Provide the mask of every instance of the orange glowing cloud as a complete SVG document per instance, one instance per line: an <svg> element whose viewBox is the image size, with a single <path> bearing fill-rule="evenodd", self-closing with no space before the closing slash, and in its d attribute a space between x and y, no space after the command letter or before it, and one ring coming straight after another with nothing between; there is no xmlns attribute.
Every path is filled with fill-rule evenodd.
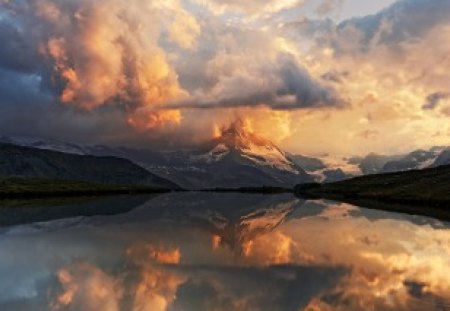
<svg viewBox="0 0 450 311"><path fill-rule="evenodd" d="M181 259L181 254L178 248L169 249L158 247L154 245L142 242L132 245L127 251L127 255L137 265L141 267L140 279L133 293L135 309L132 311L165 311L176 298L175 294L179 285L185 281L185 277L181 276L174 272L166 270L159 265L164 265L179 264Z"/></svg>
<svg viewBox="0 0 450 311"><path fill-rule="evenodd" d="M295 249L295 242L288 236L278 232L276 233L272 233L258 237L252 240L243 243L243 253L247 260L261 265L269 265L288 264L293 262L296 258L293 252Z"/></svg>
<svg viewBox="0 0 450 311"><path fill-rule="evenodd" d="M140 2L129 3L122 0L116 0L106 3L100 3L92 1L79 1L76 6L70 6L63 2L56 2L45 0L35 1L36 16L48 31L43 36L40 52L53 64L53 82L60 87L60 102L90 110L106 105L121 104L129 114L130 125L143 129L158 127L167 123L180 124L181 112L176 110L160 111L151 111L153 106L162 105L170 101L179 100L187 94L179 85L177 75L169 61L167 53L159 46L159 37L167 24L171 39L186 48L193 48L200 29L194 17L175 2L170 5L162 5L158 1L146 3ZM169 18L171 12L180 18L176 20Z"/></svg>
<svg viewBox="0 0 450 311"><path fill-rule="evenodd" d="M228 109L220 110L219 112L211 114L211 119L209 128L210 136L206 138L217 138L221 136L223 130L229 128L231 123L232 124L239 120L240 128L246 132L253 133L257 133L259 136L264 137L276 143L280 143L292 136L294 128L291 113L287 111L277 111L262 107L257 108L248 108Z"/></svg>
<svg viewBox="0 0 450 311"><path fill-rule="evenodd" d="M179 264L181 259L181 254L179 248L169 249L162 248L154 245L143 242L138 242L130 246L127 250L127 256L133 259L133 261L141 263L148 263L149 260L151 263L166 264Z"/></svg>
<svg viewBox="0 0 450 311"><path fill-rule="evenodd" d="M57 273L57 278L61 289L57 293L50 305L51 311L68 310L101 311L120 311L123 304L132 306L130 311L166 311L176 298L176 292L180 284L184 283L186 278L164 267L166 265L180 264L181 254L179 248L165 248L142 242L133 244L125 253L132 266L128 269L136 269L137 279L127 283L127 275L122 273L116 274L105 271L98 267L86 262L76 263L60 269Z"/></svg>
<svg viewBox="0 0 450 311"><path fill-rule="evenodd" d="M163 126L167 124L180 125L182 118L182 114L180 110L175 110L147 111L138 109L138 110L130 114L128 118L128 124L139 130L144 131L149 129L158 128Z"/></svg>
<svg viewBox="0 0 450 311"><path fill-rule="evenodd" d="M63 268L58 271L57 276L62 288L62 291L51 304L51 310L56 311L61 310L65 310L70 306L77 310L120 311L119 303L122 296L120 288L115 280L102 270L88 263L79 263L67 268Z"/></svg>

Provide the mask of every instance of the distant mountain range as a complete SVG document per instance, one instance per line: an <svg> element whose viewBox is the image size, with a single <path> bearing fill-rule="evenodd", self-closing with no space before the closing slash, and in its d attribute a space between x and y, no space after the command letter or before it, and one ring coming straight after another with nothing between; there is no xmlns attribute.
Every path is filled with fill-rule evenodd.
<svg viewBox="0 0 450 311"><path fill-rule="evenodd" d="M113 155L129 159L154 173L171 180L185 188L192 189L219 188L259 187L263 186L291 187L299 183L306 183L314 181L303 169L288 158L286 154L273 143L246 130L241 122L237 121L221 131L220 135L203 144L196 149L173 152L157 152L146 150L138 150L126 148L112 148L99 146L87 149L88 153L98 155Z"/></svg>
<svg viewBox="0 0 450 311"><path fill-rule="evenodd" d="M160 179L161 184L167 185L167 181L187 189L259 187L263 186L284 187L291 187L297 184L315 182L327 183L345 180L357 176L420 169L450 164L450 147L434 147L429 150L417 150L405 155L382 155L371 153L364 157L355 157L343 158L329 156L311 157L303 155L286 153L270 141L246 129L240 120L221 130L219 135L195 149L166 152L120 147L113 147L100 145L92 146L84 146L53 140L33 138L0 137L0 142L39 149L50 150L75 155L81 160L83 156L110 157L130 160L121 164L111 163L104 166L129 168L131 172L136 171L136 167L153 176L154 180Z"/></svg>
<svg viewBox="0 0 450 311"><path fill-rule="evenodd" d="M410 153L403 155L380 155L375 153L371 153L364 157L338 158L334 158L329 156L317 157L308 157L300 155L290 155L290 158L298 165L304 168L308 174L314 177L316 182L333 182L345 180L357 176L416 170L446 165L450 165L450 147L437 146L426 150L416 150Z"/></svg>
<svg viewBox="0 0 450 311"><path fill-rule="evenodd" d="M38 152L37 150L49 150L63 152L74 162L85 161L87 155L101 157L110 156L129 160L155 175L161 176L161 180L168 180L187 189L226 188L257 187L267 186L280 187L292 187L297 184L312 182L313 180L304 170L287 157L285 153L270 141L245 130L241 121L237 121L227 128L222 129L220 135L202 145L198 149L173 152L156 152L148 150L139 150L128 148L116 148L104 146L82 146L49 140L31 139L16 139L8 137L1 137L0 141L28 147L27 151L31 153L32 147L40 155L47 152ZM51 171L48 164L40 168L39 177L46 174L53 178L59 175L60 178L72 178L73 172L60 171L61 175L56 172L57 166L68 164L64 162L53 166ZM123 165L124 172L130 168L130 174L135 167L130 167L131 162L123 160L128 165ZM110 159L108 164L118 168L122 164L114 163ZM9 173L14 173L14 169L19 169L21 164L17 164ZM61 157L63 153L51 153L52 155ZM23 171L21 175L27 173ZM95 159L91 157L87 159Z"/></svg>

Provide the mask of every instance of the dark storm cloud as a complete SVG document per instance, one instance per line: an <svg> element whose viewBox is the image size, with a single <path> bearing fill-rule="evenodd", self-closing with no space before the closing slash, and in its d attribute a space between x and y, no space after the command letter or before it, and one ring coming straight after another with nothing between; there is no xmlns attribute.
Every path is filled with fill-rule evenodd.
<svg viewBox="0 0 450 311"><path fill-rule="evenodd" d="M123 120L123 111L117 107L110 107L102 109L98 109L93 113L81 110L71 106L60 105L56 95L42 83L42 77L35 73L26 73L19 71L6 70L0 67L0 135L38 136L86 142L92 139L93 143L103 140L109 137L115 137L121 139L121 134L126 132L126 124Z"/></svg>
<svg viewBox="0 0 450 311"><path fill-rule="evenodd" d="M93 136L93 132L98 131L98 137L106 130L107 136L134 136L138 126L152 133L144 136L155 139L166 124L175 126L177 118L164 118L167 109L184 108L184 117L189 108L258 107L263 106L276 110L335 107L343 107L345 102L327 81L313 77L296 56L280 48L277 36L271 32L226 24L215 18L195 16L176 5L165 8L157 1L151 1L149 6L140 2L127 3L123 0L114 0L109 11L106 5L92 0L62 1L0 1L0 37L4 45L0 50L0 81L4 81L0 87L0 130L7 132L21 132L44 133L79 138L83 135ZM196 33L196 17L207 31ZM136 20L143 22L144 32L137 31ZM175 14L178 25L173 26L171 15ZM155 127L147 126L147 120L155 120ZM194 25L192 33L186 32L189 25ZM114 126L118 132L112 135Z"/></svg>
<svg viewBox="0 0 450 311"><path fill-rule="evenodd" d="M295 97L295 101L292 103L279 103L275 105L275 107L285 109L324 107L343 106L345 105L344 100L339 97L335 90L322 84L311 77L306 70L300 67L289 58L284 60L281 70L281 74L283 81L283 87L278 90L278 95L286 96L286 95Z"/></svg>
<svg viewBox="0 0 450 311"><path fill-rule="evenodd" d="M425 110L433 110L438 107L441 101L446 99L449 98L450 98L450 93L446 92L435 92L437 93L433 93L427 96L425 106L424 104L422 108Z"/></svg>
<svg viewBox="0 0 450 311"><path fill-rule="evenodd" d="M35 48L19 29L9 22L0 19L0 36L2 44L0 51L0 67L6 69L23 72L32 72L36 69L38 57L35 52Z"/></svg>
<svg viewBox="0 0 450 311"><path fill-rule="evenodd" d="M376 14L348 19L338 24L329 19L316 20L304 18L298 21L285 24L284 28L290 32L316 41L319 46L333 47L336 55L349 55L367 52L376 46L385 46L393 52L398 52L402 50L405 43L413 43L421 40L435 27L446 24L450 21L450 0L400 0Z"/></svg>
<svg viewBox="0 0 450 311"><path fill-rule="evenodd" d="M282 54L277 59L276 63L271 65L268 70L265 70L263 76L258 76L258 72L251 72L244 76L238 77L231 87L220 87L228 90L232 96L228 97L226 93L216 98L208 99L208 96L202 96L178 103L167 105L163 108L197 108L204 109L217 108L240 107L263 106L276 110L292 110L309 108L336 107L342 107L347 104L332 87L322 83L311 76L308 71L299 65L295 60L292 55L286 54ZM253 84L248 81L253 81L262 78L264 82L260 84ZM215 83L220 85L220 79Z"/></svg>
<svg viewBox="0 0 450 311"><path fill-rule="evenodd" d="M38 75L30 73L24 73L2 69L0 66L0 95L1 93L0 101L1 107L8 106L16 106L17 109L22 105L44 105L50 103L54 97L50 93L42 88L41 81L41 77Z"/></svg>
<svg viewBox="0 0 450 311"><path fill-rule="evenodd" d="M0 130L36 132L71 137L80 140L97 137L130 137L142 141L150 139L169 140L167 135L178 136L183 130L165 132L157 128L145 127L148 120L161 120L162 127L177 127L176 119L164 118L165 109L186 108L180 113L183 125L197 122L191 108L230 108L263 106L275 110L287 110L346 107L347 99L334 88L343 88L347 73L324 68L316 73L309 72L300 50L293 51L296 41L286 37L281 28L268 26L260 29L237 23L232 25L214 17L188 12L181 8L157 9L150 18L145 9L149 3L159 8L164 1L130 2L115 0L107 4L93 0L57 1L20 0L0 1L0 83ZM317 43L316 55L322 55L322 47L333 48L335 56L363 54L377 45L386 46L389 51L403 51L404 44L419 40L437 26L449 22L450 0L402 0L377 14L345 21L337 25L331 20L305 20L289 25L304 37ZM137 137L129 119L134 117L138 120L143 115L142 129L148 134ZM175 25L173 36L168 35L174 20L186 22ZM205 110L206 118L220 118ZM197 19L202 31L192 26ZM143 26L142 36L137 27L140 22ZM331 2L323 0L325 11ZM431 107L435 107L442 98L437 98ZM64 94L67 105L60 104ZM49 5L36 12L41 4ZM190 24L193 31L184 33ZM163 113L161 119L154 111ZM85 107L90 111L80 112ZM432 87L438 90L446 88Z"/></svg>
<svg viewBox="0 0 450 311"><path fill-rule="evenodd" d="M404 42L413 42L421 39L436 26L448 23L450 16L450 1L446 0L400 0L377 14L359 18L350 19L339 24L336 29L336 36L331 38L331 42L338 52L347 52L349 47L363 52L369 50L374 45L383 45L393 49L401 49ZM355 41L355 45L349 45L348 40L344 40L347 44L342 44L341 40L343 36L349 36L348 38ZM355 40L358 35L354 33L355 29L360 35L359 40Z"/></svg>
<svg viewBox="0 0 450 311"><path fill-rule="evenodd" d="M324 80L336 83L342 83L344 78L350 75L348 71L339 72L334 70L327 72L320 77Z"/></svg>

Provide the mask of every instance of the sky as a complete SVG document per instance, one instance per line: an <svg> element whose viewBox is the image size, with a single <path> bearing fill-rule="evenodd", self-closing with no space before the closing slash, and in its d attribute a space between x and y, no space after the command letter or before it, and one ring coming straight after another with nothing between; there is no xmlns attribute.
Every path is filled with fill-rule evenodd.
<svg viewBox="0 0 450 311"><path fill-rule="evenodd" d="M272 140L288 152L308 154L364 155L370 152L392 154L449 143L450 89L450 2L446 0L392 0L372 1L346 0L116 0L0 0L0 135L37 136L87 144L124 145L162 150L187 148L211 138L218 127L226 126L238 118L245 119L253 131Z"/></svg>

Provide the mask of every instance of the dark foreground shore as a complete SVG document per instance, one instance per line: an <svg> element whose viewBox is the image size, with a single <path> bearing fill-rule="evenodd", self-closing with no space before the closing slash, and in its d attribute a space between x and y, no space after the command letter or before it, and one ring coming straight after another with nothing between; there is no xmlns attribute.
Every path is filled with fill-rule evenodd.
<svg viewBox="0 0 450 311"><path fill-rule="evenodd" d="M299 185L293 190L297 195L306 198L319 198L342 201L362 206L393 211L417 214L441 218L450 219L450 166L442 166L442 167L404 172L363 176L340 182L325 184L313 184Z"/></svg>
<svg viewBox="0 0 450 311"><path fill-rule="evenodd" d="M92 196L104 196L126 194L143 194L162 193L172 191L168 189L147 187L143 186L110 185L94 183L90 183L78 181L58 180L33 178L29 179L17 178L9 178L7 179L0 179L0 199L29 199L42 198L65 197Z"/></svg>

